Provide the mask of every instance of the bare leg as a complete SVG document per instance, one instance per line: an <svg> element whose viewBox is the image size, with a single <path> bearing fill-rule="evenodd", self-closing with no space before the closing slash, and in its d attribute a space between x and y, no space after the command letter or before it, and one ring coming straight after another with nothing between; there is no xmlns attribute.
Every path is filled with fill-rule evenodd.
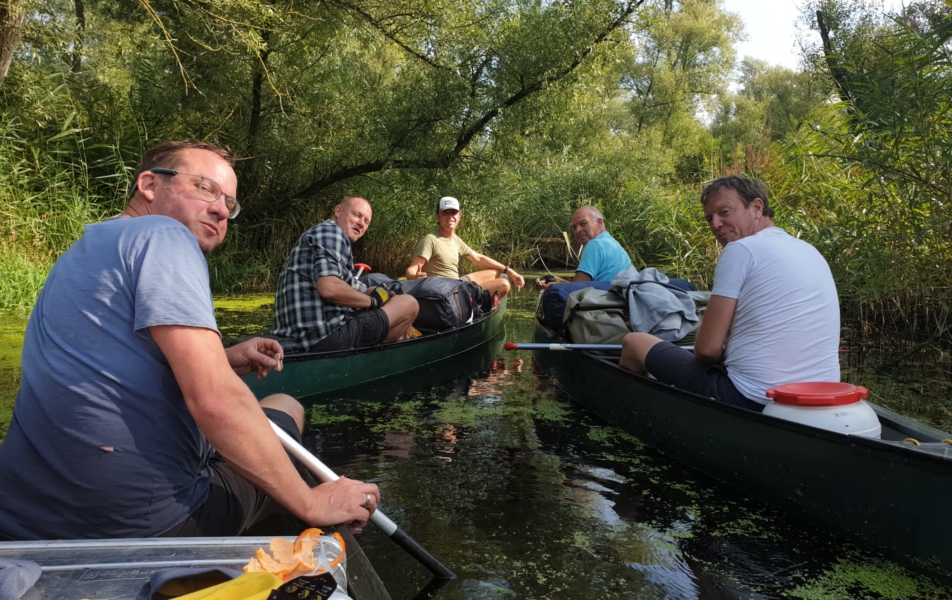
<svg viewBox="0 0 952 600"><path fill-rule="evenodd" d="M292 417L299 431L303 431L305 411L302 405L294 398L285 394L274 394L263 399L259 403L262 408L270 408L278 410L287 414Z"/></svg>
<svg viewBox="0 0 952 600"><path fill-rule="evenodd" d="M405 294L395 296L386 303L382 308L388 319L390 330L385 342L395 341L399 339L405 334L416 318L419 310L419 305L416 298Z"/></svg>
<svg viewBox="0 0 952 600"><path fill-rule="evenodd" d="M652 335L645 333L630 333L623 338L621 359L619 363L621 367L640 375L648 374L645 366L645 360L648 353L654 346L662 341L658 338Z"/></svg>
<svg viewBox="0 0 952 600"><path fill-rule="evenodd" d="M483 270L477 272L468 274L469 278L492 294L498 294L501 298L508 294L511 288L511 285L508 279L501 276L500 272L493 270Z"/></svg>

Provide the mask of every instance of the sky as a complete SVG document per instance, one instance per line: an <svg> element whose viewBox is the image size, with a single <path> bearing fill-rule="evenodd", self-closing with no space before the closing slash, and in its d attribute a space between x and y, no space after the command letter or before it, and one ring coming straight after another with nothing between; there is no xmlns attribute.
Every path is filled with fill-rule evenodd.
<svg viewBox="0 0 952 600"><path fill-rule="evenodd" d="M782 66L793 69L799 69L799 56L796 44L796 25L800 12L799 8L805 0L723 0L722 5L725 10L739 15L744 22L747 40L737 45L738 59L749 56L763 60L774 66ZM866 0L873 4L894 8L901 6L901 0Z"/></svg>

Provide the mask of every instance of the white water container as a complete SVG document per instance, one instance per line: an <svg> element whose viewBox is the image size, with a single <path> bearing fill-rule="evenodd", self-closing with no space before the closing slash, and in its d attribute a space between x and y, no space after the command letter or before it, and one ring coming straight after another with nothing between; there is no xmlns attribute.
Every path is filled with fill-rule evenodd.
<svg viewBox="0 0 952 600"><path fill-rule="evenodd" d="M766 396L773 400L764 407L763 414L839 433L876 439L880 439L882 428L877 415L870 405L862 399L868 397L868 390L861 386L837 382L804 382L781 385L767 390Z"/></svg>

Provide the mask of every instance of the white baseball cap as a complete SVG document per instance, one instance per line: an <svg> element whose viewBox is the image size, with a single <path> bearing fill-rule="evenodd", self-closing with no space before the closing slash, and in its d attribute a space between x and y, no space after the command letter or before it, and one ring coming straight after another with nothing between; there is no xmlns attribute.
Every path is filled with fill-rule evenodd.
<svg viewBox="0 0 952 600"><path fill-rule="evenodd" d="M438 212L446 210L453 210L460 211L460 205L458 200L454 197L449 196L445 196L440 199L438 205Z"/></svg>

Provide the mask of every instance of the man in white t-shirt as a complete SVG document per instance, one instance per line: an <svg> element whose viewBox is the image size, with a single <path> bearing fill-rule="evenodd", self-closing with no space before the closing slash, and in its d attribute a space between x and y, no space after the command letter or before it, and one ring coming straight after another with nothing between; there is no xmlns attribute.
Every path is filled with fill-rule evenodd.
<svg viewBox="0 0 952 600"><path fill-rule="evenodd" d="M645 333L631 333L623 339L621 366L637 373L649 373L659 380L728 404L758 411L769 401L764 394L768 388L788 383L811 381L840 381L838 354L840 317L836 287L826 260L812 245L793 237L774 225L764 183L738 175L717 179L705 188L701 196L705 217L717 240L724 248L715 271L713 291L695 342L693 353Z"/></svg>

